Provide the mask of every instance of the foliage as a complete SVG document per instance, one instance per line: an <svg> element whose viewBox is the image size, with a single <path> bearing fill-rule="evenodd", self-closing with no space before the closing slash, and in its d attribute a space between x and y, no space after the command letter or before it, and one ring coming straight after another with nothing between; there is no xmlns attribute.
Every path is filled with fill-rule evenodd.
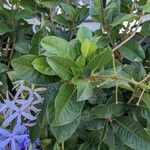
<svg viewBox="0 0 150 150"><path fill-rule="evenodd" d="M75 0L34 0L30 1L26 0L10 0L9 4L0 1L0 97L1 101L0 106L0 121L1 125L0 134L0 144L6 137L5 133L15 132L16 118L24 114L18 110L28 105L22 101L32 101L37 95L37 99L42 98L37 94L43 87L47 89L41 93L44 100L40 103L36 102L37 108L33 107L29 115L22 120L17 119L20 124L26 125L28 119L35 124L19 135L26 133L27 140L29 140L27 149L33 149L37 148L45 150L51 149L56 150L101 150L115 150L119 149L126 150L150 150L150 43L144 42L150 37L150 27L149 20L143 22L143 16L150 13L150 0L135 1L127 0L111 0L106 6L103 0L92 0L90 6L80 4ZM81 23L90 15L94 21L99 23L101 27L96 31L92 31L86 27L80 27ZM15 96L18 92L14 82L23 79L27 88L31 84L30 93L26 91L21 91L16 100ZM6 101L8 94L5 93L9 93L13 100ZM12 144L6 145L3 149L11 149ZM135 34L143 38L140 41L135 38ZM141 25L141 32L137 32ZM38 114L34 112L38 108ZM35 95L34 98L30 94ZM15 118L13 112L16 114Z"/></svg>

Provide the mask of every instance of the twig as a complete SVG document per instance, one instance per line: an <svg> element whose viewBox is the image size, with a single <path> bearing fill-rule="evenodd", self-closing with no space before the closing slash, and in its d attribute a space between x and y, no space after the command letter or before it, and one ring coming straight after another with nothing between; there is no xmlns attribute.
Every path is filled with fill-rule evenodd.
<svg viewBox="0 0 150 150"><path fill-rule="evenodd" d="M145 41L143 40L146 40L147 37L143 37L138 43L141 44Z"/></svg>
<svg viewBox="0 0 150 150"><path fill-rule="evenodd" d="M136 27L135 31L125 40L114 48L111 50L114 52L124 45L126 43L131 39L133 38L137 31L141 23L141 20L139 20L139 22Z"/></svg>
<svg viewBox="0 0 150 150"><path fill-rule="evenodd" d="M146 89L143 89L142 93L141 94L137 103L136 104L138 107L143 96L143 94L144 94Z"/></svg>
<svg viewBox="0 0 150 150"><path fill-rule="evenodd" d="M8 37L6 45L6 50L5 48L6 52L6 56L8 56L8 54L10 43L10 38Z"/></svg>
<svg viewBox="0 0 150 150"><path fill-rule="evenodd" d="M149 72L144 79L139 82L142 83L149 79L150 77L150 72Z"/></svg>
<svg viewBox="0 0 150 150"><path fill-rule="evenodd" d="M64 146L64 142L62 142L62 146L61 144L62 150L65 150Z"/></svg>

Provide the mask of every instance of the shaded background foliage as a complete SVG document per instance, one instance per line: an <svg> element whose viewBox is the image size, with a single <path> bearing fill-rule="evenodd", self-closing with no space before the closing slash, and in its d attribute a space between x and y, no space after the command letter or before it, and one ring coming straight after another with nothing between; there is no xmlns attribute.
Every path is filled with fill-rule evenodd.
<svg viewBox="0 0 150 150"><path fill-rule="evenodd" d="M101 0L95 0L91 1L90 9L88 5L80 5L78 1L40 0L35 0L31 1L25 0L10 0L9 8L4 7L4 2L0 2L0 93L2 101L7 90L11 91L14 94L12 90L13 82L21 79L38 87L46 87L47 91L43 93L45 100L38 118L36 126L31 128L30 135L33 142L38 136L41 140L43 150L52 149L56 150L63 149L67 150L74 149L84 150L107 149L114 150L121 149L126 150L135 149L150 150L150 111L150 84L149 80L150 72L150 46L147 40L150 35L150 25L149 20L145 22L141 19L150 12L150 0L137 1L125 0L112 0L107 5ZM90 15L95 22L101 23L101 28L93 32L87 28L78 26ZM140 41L135 38L135 34L141 37ZM136 32L140 25L142 30L138 33ZM127 20L127 24L123 23Z"/></svg>

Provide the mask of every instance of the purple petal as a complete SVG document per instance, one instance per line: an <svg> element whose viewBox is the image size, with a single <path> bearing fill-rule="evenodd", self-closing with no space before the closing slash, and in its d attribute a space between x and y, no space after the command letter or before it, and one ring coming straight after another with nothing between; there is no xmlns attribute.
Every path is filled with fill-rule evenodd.
<svg viewBox="0 0 150 150"><path fill-rule="evenodd" d="M14 103L14 101L5 100L6 105L10 108L16 111L18 110L18 108Z"/></svg>
<svg viewBox="0 0 150 150"><path fill-rule="evenodd" d="M17 91L15 95L15 96L14 100L18 99L20 94L24 91L24 85L21 85Z"/></svg>
<svg viewBox="0 0 150 150"><path fill-rule="evenodd" d="M13 135L17 136L15 135L21 135L27 132L27 129L25 125L16 125L13 130Z"/></svg>
<svg viewBox="0 0 150 150"><path fill-rule="evenodd" d="M11 150L16 150L17 148L16 143L14 139L12 139L11 142Z"/></svg>
<svg viewBox="0 0 150 150"><path fill-rule="evenodd" d="M23 103L27 100L21 99L17 99L15 102L20 105L25 104Z"/></svg>
<svg viewBox="0 0 150 150"><path fill-rule="evenodd" d="M30 99L26 101L25 101L23 105L21 106L20 110L22 111L26 109L27 109L27 106L28 108L31 104L33 100L34 99Z"/></svg>
<svg viewBox="0 0 150 150"><path fill-rule="evenodd" d="M16 135L14 138L17 140L22 140L28 138L30 136L27 134L23 135Z"/></svg>
<svg viewBox="0 0 150 150"><path fill-rule="evenodd" d="M6 146L10 141L10 138L9 138L5 140L0 142L0 147L2 147L2 148Z"/></svg>
<svg viewBox="0 0 150 150"><path fill-rule="evenodd" d="M6 119L5 120L2 125L3 126L5 127L9 125L9 123L15 119L17 117L18 113L19 112L15 112L14 114L10 116Z"/></svg>
<svg viewBox="0 0 150 150"><path fill-rule="evenodd" d="M7 107L7 105L6 104L2 104L1 102L1 105L0 112L4 111Z"/></svg>
<svg viewBox="0 0 150 150"><path fill-rule="evenodd" d="M24 112L21 113L22 115L23 116L27 119L30 120L35 120L37 118L35 117L30 114Z"/></svg>
<svg viewBox="0 0 150 150"><path fill-rule="evenodd" d="M0 128L0 134L5 135L3 136L9 137L9 135L10 133L5 129Z"/></svg>
<svg viewBox="0 0 150 150"><path fill-rule="evenodd" d="M20 113L17 117L17 123L15 124L20 125L21 125L21 115Z"/></svg>

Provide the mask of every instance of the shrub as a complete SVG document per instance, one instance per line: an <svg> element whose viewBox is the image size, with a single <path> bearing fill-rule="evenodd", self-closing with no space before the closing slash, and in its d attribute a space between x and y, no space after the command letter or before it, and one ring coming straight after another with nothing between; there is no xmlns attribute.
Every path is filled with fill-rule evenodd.
<svg viewBox="0 0 150 150"><path fill-rule="evenodd" d="M0 88L0 94L1 98L0 111L1 115L0 144L1 149L41 149L46 150L50 149L57 150L108 150L126 149L145 150L150 150L150 110L150 48L148 40L150 33L150 26L149 19L145 21L144 16L149 14L150 10L150 0L139 1L123 0L112 0L106 6L102 0L93 0L90 6L84 5L80 5L77 1L43 0L10 0L8 4L0 1ZM100 24L100 28L93 32L89 28L79 25L90 15L94 21Z"/></svg>

